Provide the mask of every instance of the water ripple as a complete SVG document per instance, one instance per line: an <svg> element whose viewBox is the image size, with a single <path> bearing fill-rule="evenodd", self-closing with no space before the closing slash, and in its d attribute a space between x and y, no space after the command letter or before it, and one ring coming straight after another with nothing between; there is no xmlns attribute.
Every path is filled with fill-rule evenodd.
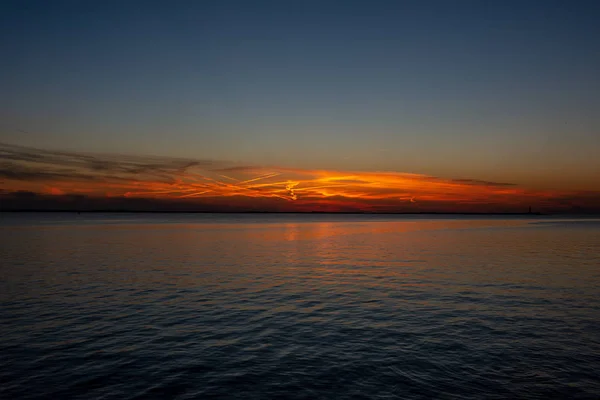
<svg viewBox="0 0 600 400"><path fill-rule="evenodd" d="M136 223L127 219L127 229L90 222L0 228L2 260L0 290L0 398L15 399L69 398L92 399L212 398L371 399L495 399L600 398L600 231L591 224L516 224L512 221L412 221L407 225L397 221L307 222L201 223L166 229L164 224Z"/></svg>

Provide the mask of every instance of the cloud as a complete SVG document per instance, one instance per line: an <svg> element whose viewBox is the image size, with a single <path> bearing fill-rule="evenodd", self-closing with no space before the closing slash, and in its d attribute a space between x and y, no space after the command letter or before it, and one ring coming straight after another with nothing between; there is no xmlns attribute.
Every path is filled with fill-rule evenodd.
<svg viewBox="0 0 600 400"><path fill-rule="evenodd" d="M84 211L88 210L103 211L133 211L156 212L244 212L267 211L297 211L288 207L289 202L281 199L266 198L252 199L241 197L230 197L227 202L223 202L221 198L210 197L194 199L168 198L142 198L118 196L112 197L103 197L81 194L41 193L29 191L15 191L13 192L0 192L0 209L5 211L12 210L66 211Z"/></svg>
<svg viewBox="0 0 600 400"><path fill-rule="evenodd" d="M91 179L95 180L100 177L109 178L148 179L158 179L169 180L176 176L184 173L189 168L199 166L207 167L214 164L215 161L182 159L163 157L112 155L105 155L46 150L0 143L0 157L3 161L0 167L0 172L5 178L26 180L33 179L55 178Z"/></svg>
<svg viewBox="0 0 600 400"><path fill-rule="evenodd" d="M228 167L212 169L210 170L216 172L221 172L225 173L230 172L253 173L259 173L263 172L267 169L266 168L261 166L230 166L232 167Z"/></svg>
<svg viewBox="0 0 600 400"><path fill-rule="evenodd" d="M100 180L98 176L83 173L79 173L73 170L67 169L39 170L41 169L30 167L17 163L5 162L0 162L0 178L15 180L32 181L45 181L55 179L80 180Z"/></svg>
<svg viewBox="0 0 600 400"><path fill-rule="evenodd" d="M472 179L452 179L453 182L460 183L470 184L474 185L491 186L516 186L516 184L512 183L502 183L489 181Z"/></svg>
<svg viewBox="0 0 600 400"><path fill-rule="evenodd" d="M420 174L384 171L342 171L301 169L272 166L237 165L217 160L199 160L152 156L138 156L51 151L0 143L0 177L3 187L1 208L30 207L88 207L131 208L166 210L171 208L188 210L311 211L323 210L388 212L449 211L526 211L530 205L539 210L600 209L600 195L596 192L575 192L530 190L513 184L471 179L448 179ZM35 193L33 199L22 193Z"/></svg>

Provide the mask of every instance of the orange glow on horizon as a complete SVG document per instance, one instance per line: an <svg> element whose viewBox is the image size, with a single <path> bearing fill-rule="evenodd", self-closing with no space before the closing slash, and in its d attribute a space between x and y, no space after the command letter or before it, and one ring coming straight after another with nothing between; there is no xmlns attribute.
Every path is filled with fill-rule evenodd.
<svg viewBox="0 0 600 400"><path fill-rule="evenodd" d="M265 169L243 169L227 172L203 170L196 168L191 168L170 180L140 180L136 179L99 182L68 180L56 180L44 183L45 190L41 190L35 182L10 181L8 187L13 190L24 190L55 195L75 194L111 198L117 197L194 202L208 201L213 204L232 201L269 199L278 201L282 210L299 211L341 211L345 210L366 211L427 211L448 210L452 211L490 209L497 207L525 210L532 204L539 206L551 202L552 198L569 193L554 191L529 190L517 186L487 182L442 179L424 175L388 172L305 170L279 168Z"/></svg>
<svg viewBox="0 0 600 400"><path fill-rule="evenodd" d="M511 184L468 179L448 179L413 173L297 169L280 167L233 166L217 161L178 159L163 157L100 155L50 151L10 145L0 143L0 155L7 157L1 172L0 200L11 201L12 207L19 207L27 199L37 199L32 204L44 205L43 200L69 206L86 199L94 199L94 207L112 203L113 208L143 205L145 209L174 207L179 209L285 211L443 212L523 212L531 206L537 211L584 210L588 209L600 211L600 191L546 190L528 188Z"/></svg>

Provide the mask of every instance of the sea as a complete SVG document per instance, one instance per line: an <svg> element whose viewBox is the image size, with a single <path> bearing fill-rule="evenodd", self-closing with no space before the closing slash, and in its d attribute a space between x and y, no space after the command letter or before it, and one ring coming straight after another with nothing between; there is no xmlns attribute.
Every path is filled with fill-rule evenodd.
<svg viewBox="0 0 600 400"><path fill-rule="evenodd" d="M600 399L600 219L593 217L256 214L1 213L0 222L0 399Z"/></svg>

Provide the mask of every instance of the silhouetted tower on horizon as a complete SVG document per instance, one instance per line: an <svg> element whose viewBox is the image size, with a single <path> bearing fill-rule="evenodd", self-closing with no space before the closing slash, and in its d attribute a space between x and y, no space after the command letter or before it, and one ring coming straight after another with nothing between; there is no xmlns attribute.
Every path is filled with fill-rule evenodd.
<svg viewBox="0 0 600 400"><path fill-rule="evenodd" d="M532 208L533 207L529 206L528 213L531 214L532 214Z"/></svg>

